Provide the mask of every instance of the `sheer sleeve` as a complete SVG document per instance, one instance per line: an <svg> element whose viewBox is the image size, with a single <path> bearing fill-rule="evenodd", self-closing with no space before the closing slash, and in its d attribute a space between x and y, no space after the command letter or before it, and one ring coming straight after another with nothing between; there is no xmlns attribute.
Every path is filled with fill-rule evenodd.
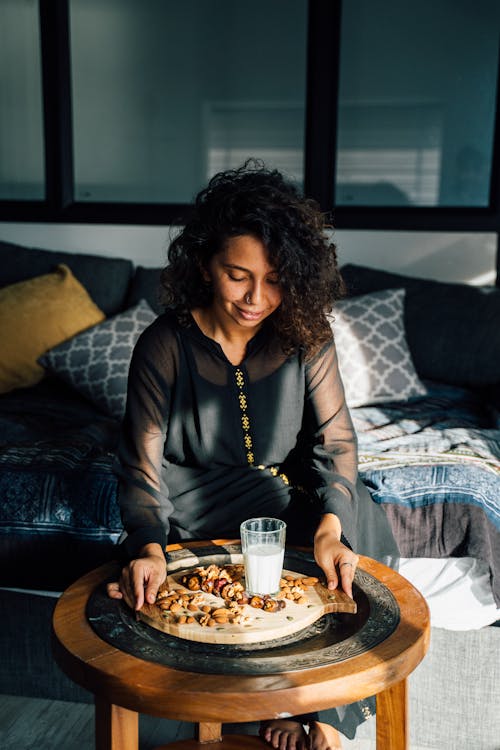
<svg viewBox="0 0 500 750"><path fill-rule="evenodd" d="M339 517L344 537L351 546L355 546L357 535L357 503L356 486L358 470L357 461L357 441L351 418L346 404L335 345L332 340L306 367L306 397L304 423L304 444L302 450L303 469L307 477L308 485L313 491L316 508L319 513L333 513Z"/></svg>
<svg viewBox="0 0 500 750"><path fill-rule="evenodd" d="M170 396L176 363L174 334L168 336L157 321L141 335L136 345L129 370L127 404L116 462L116 472L119 477L119 502L123 524L127 535L121 545L121 551L127 560L137 556L141 547L148 543L157 542L165 548L169 526L168 520L173 508L168 496L168 489L161 480L164 447L170 404Z"/></svg>

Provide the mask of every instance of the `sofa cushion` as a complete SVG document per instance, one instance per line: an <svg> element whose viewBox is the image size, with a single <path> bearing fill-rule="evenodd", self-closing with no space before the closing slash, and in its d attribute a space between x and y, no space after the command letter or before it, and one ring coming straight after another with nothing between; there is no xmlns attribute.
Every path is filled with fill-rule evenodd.
<svg viewBox="0 0 500 750"><path fill-rule="evenodd" d="M112 315L123 309L133 271L133 263L125 259L31 248L11 243L0 242L0 288L8 285L53 271L57 265L63 263L67 265L106 316Z"/></svg>
<svg viewBox="0 0 500 750"><path fill-rule="evenodd" d="M4 393L19 387L29 387L40 381L44 374L43 368L37 363L37 358L48 349L71 337L76 333L103 320L105 315L94 303L82 285L75 278L68 267L61 263L56 271L5 287L0 292L0 392Z"/></svg>
<svg viewBox="0 0 500 750"><path fill-rule="evenodd" d="M405 400L426 394L426 389L416 373L406 341L403 313L404 289L383 291L343 300L336 304L331 320L331 324L335 339L341 375L343 380L347 404L352 408L374 403Z"/></svg>
<svg viewBox="0 0 500 750"><path fill-rule="evenodd" d="M55 347L40 358L39 363L64 380L89 399L105 413L117 419L121 419L125 411L127 388L128 370L134 346L142 331L157 317L146 301L142 300L139 304L93 327Z"/></svg>
<svg viewBox="0 0 500 750"><path fill-rule="evenodd" d="M391 273L353 264L342 266L342 274L351 296L364 294L384 289L404 288L406 292L405 305L405 323L408 343L419 377L449 384L470 387L500 384L500 289L495 287L482 288L463 284L440 282Z"/></svg>
<svg viewBox="0 0 500 750"><path fill-rule="evenodd" d="M158 314L164 313L164 306L159 302L160 280L161 268L146 268L142 266L138 266L135 271L129 290L126 301L126 307L130 307L137 304L141 299L145 299L153 310Z"/></svg>

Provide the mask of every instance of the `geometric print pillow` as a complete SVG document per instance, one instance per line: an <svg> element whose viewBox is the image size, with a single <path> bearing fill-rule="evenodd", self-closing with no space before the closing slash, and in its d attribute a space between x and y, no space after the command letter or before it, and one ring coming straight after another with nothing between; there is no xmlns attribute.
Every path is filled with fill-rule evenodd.
<svg viewBox="0 0 500 750"><path fill-rule="evenodd" d="M77 335L48 351L38 360L40 364L68 383L103 411L116 419L121 420L125 411L129 365L136 342L143 330L155 320L157 316L145 300L141 300L137 305Z"/></svg>
<svg viewBox="0 0 500 750"><path fill-rule="evenodd" d="M340 370L348 406L353 407L383 402L406 400L413 397L427 395L427 390L417 375L406 340L404 321L404 289L390 289L345 299L337 303L329 317L336 345Z"/></svg>

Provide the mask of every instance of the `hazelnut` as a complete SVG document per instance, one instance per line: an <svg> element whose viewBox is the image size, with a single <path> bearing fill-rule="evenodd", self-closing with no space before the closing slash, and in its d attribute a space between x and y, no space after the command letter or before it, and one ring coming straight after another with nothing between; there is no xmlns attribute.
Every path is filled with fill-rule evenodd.
<svg viewBox="0 0 500 750"><path fill-rule="evenodd" d="M261 597L257 596L253 596L250 600L249 605L255 608L262 609L264 605L264 599Z"/></svg>

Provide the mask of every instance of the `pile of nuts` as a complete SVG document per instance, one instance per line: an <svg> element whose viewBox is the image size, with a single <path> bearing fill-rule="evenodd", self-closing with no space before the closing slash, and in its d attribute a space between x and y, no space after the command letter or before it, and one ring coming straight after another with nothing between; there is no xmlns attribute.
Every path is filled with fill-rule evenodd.
<svg viewBox="0 0 500 750"><path fill-rule="evenodd" d="M222 568L213 564L206 567L198 567L181 577L179 582L188 590L176 589L160 589L156 601L163 617L180 625L198 623L203 627L222 626L226 624L246 624L251 618L244 614L244 605L248 604L252 607L267 612L276 612L286 607L286 599L298 604L307 604L306 589L318 582L316 577L297 577L287 574L280 582L280 591L274 599L270 596L248 596L243 584L244 572L244 565L232 565ZM211 606L207 604L205 594L210 594L221 597L224 602L224 606Z"/></svg>
<svg viewBox="0 0 500 750"><path fill-rule="evenodd" d="M287 575L280 580L280 592L277 596L278 600L288 599L293 601L298 604L306 604L307 602L306 590L318 583L319 579L315 577L296 577L292 575Z"/></svg>
<svg viewBox="0 0 500 750"><path fill-rule="evenodd" d="M156 603L165 618L180 625L198 623L203 627L212 627L216 625L233 624L245 623L250 618L243 616L243 607L233 600L223 607L211 606L205 603L205 599L202 593L188 594L178 589L170 591L166 590L158 592Z"/></svg>
<svg viewBox="0 0 500 750"><path fill-rule="evenodd" d="M232 565L222 568L214 564L207 567L197 567L191 572L182 576L181 582L189 591L202 591L206 593L221 596L224 600L229 601L235 600L242 604L248 603L248 599L242 581L244 577L244 565Z"/></svg>

